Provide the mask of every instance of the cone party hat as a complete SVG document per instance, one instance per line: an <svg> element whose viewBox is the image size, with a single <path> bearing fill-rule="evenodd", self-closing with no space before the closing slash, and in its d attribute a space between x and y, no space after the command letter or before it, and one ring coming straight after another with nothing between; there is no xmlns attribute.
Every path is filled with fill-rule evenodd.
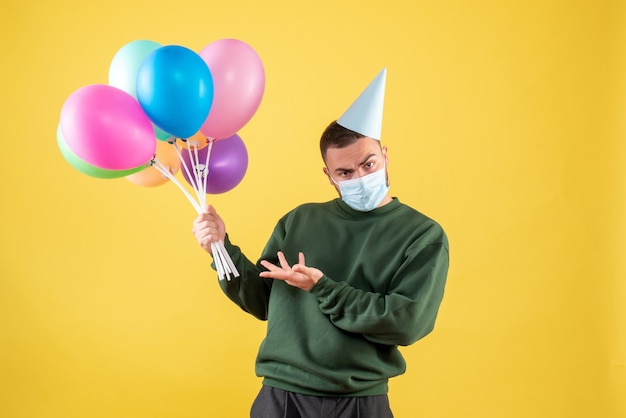
<svg viewBox="0 0 626 418"><path fill-rule="evenodd" d="M386 68L384 68L359 96L337 121L338 124L346 128L366 136L380 141L381 137L385 87L386 81Z"/></svg>

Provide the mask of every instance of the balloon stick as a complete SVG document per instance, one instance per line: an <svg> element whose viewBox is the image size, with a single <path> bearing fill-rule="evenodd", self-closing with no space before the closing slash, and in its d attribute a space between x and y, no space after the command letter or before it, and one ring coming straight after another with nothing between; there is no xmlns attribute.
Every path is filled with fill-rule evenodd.
<svg viewBox="0 0 626 418"><path fill-rule="evenodd" d="M198 204L182 185L172 174L169 170L164 167L157 159L155 159L153 165L156 169L178 186L179 188L188 199L193 206L200 215L202 213L202 209Z"/></svg>
<svg viewBox="0 0 626 418"><path fill-rule="evenodd" d="M193 150L189 148L189 154L195 179L196 191L199 197L199 202L203 208L205 208L206 194L203 188L204 181L202 176L203 174L203 169L200 164L199 159L198 151L197 147L193 147Z"/></svg>
<svg viewBox="0 0 626 418"><path fill-rule="evenodd" d="M187 174L187 176L190 180L190 182L199 201L202 199L200 194L199 193L197 187L193 180L197 178L191 174L189 168L186 163L184 157L183 159L182 154L180 148L176 142L174 142L173 145L174 146L178 156L184 169ZM193 172L193 168L192 166L192 170Z"/></svg>
<svg viewBox="0 0 626 418"><path fill-rule="evenodd" d="M212 242L211 245L212 252L214 255L214 263L216 267L218 274L218 276L219 280L223 280L225 278L229 279L228 278L228 277L224 271L222 265L222 261L219 256L219 251L218 253L216 242Z"/></svg>
<svg viewBox="0 0 626 418"><path fill-rule="evenodd" d="M205 177L204 177L203 182L204 198L205 196L204 202L205 207L206 205L206 195L207 183L209 172L209 161L214 141L214 138L208 138L209 143L205 161L204 170Z"/></svg>
<svg viewBox="0 0 626 418"><path fill-rule="evenodd" d="M180 189L190 202L198 214L202 214L206 209L206 178L208 175L208 156L204 167L205 175L202 184L200 181L198 168L200 167L197 151L195 149L193 155L190 151L190 159L192 166L191 170L194 174L194 178L190 175L188 167L184 166L190 179L195 178L195 183L191 182L199 201L194 200L194 198L167 168L159 161L155 158L152 163L155 168L162 174L169 179ZM230 273L235 277L239 277L240 275L222 242L211 242L211 248L220 281L224 279L230 280ZM185 164L177 144L174 144L183 164ZM213 141L211 140L209 146L211 146ZM208 154L210 154L211 148Z"/></svg>

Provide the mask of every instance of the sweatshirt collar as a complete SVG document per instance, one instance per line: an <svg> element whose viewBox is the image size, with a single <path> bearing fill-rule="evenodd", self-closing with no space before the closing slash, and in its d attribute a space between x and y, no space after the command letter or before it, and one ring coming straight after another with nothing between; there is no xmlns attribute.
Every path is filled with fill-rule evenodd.
<svg viewBox="0 0 626 418"><path fill-rule="evenodd" d="M340 198L336 198L334 201L339 211L351 218L358 219L369 219L385 215L393 211L402 205L397 197L392 197L392 201L385 205L367 212L359 211L354 209L349 206Z"/></svg>

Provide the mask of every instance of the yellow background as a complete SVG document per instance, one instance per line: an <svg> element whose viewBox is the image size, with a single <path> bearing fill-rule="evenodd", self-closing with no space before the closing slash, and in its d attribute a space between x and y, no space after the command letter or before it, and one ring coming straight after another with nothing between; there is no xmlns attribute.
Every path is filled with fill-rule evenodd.
<svg viewBox="0 0 626 418"><path fill-rule="evenodd" d="M150 417L245 417L260 385L252 364L266 325L241 312L220 293L207 256L197 247L190 229L196 212L172 183L156 188L140 188L123 179L100 181L77 172L62 159L54 136L63 102L76 88L107 81L109 62L120 47L138 38L199 50L218 38L239 38L255 48L264 62L267 83L264 99L256 115L241 131L251 159L245 180L231 192L209 198L224 217L232 238L255 259L279 217L298 203L332 199L336 194L323 175L316 141L327 122L338 117L383 67L388 69L383 142L389 149L392 194L439 221L449 234L452 260L447 291L434 334L404 350L409 366L407 373L392 382L390 398L397 418L626 417L626 269L623 261L625 244L626 138L626 10L621 0L453 1L224 1L44 1L3 2L0 22L2 48L0 117L3 137L0 189L0 411L1 417Z"/></svg>

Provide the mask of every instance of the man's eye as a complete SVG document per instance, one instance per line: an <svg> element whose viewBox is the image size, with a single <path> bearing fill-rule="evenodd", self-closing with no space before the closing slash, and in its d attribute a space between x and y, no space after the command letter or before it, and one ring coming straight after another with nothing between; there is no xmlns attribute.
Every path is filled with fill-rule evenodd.
<svg viewBox="0 0 626 418"><path fill-rule="evenodd" d="M370 161L371 162L367 162L366 165L367 168L372 168L374 166L374 162Z"/></svg>

